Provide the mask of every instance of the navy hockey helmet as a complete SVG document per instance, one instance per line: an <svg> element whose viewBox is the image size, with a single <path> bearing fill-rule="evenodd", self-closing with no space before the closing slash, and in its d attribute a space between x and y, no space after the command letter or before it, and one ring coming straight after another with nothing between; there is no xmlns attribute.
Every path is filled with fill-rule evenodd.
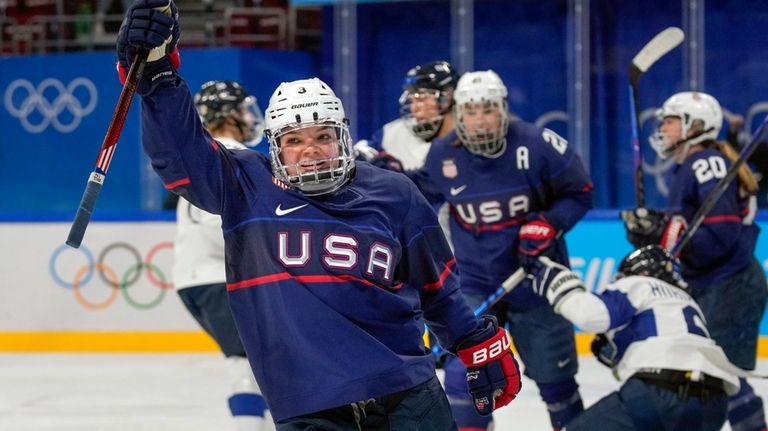
<svg viewBox="0 0 768 431"><path fill-rule="evenodd" d="M257 104L256 98L250 95L240 83L230 80L215 80L204 83L194 98L194 102L204 126L210 130L215 130L228 119L232 119L236 127L240 128L243 144L254 147L262 139L264 128L264 120L263 115Z"/></svg>
<svg viewBox="0 0 768 431"><path fill-rule="evenodd" d="M653 277L667 282L683 289L688 287L682 277L678 260L671 255L668 251L657 245L649 245L640 248L632 252L623 259L618 270L617 277L631 276L632 275Z"/></svg>
<svg viewBox="0 0 768 431"><path fill-rule="evenodd" d="M459 79L459 75L447 61L436 61L412 67L406 74L403 84L404 91L399 99L401 116L408 122L416 135L425 140L430 140L439 132L445 114L449 112L453 104L453 92Z"/></svg>

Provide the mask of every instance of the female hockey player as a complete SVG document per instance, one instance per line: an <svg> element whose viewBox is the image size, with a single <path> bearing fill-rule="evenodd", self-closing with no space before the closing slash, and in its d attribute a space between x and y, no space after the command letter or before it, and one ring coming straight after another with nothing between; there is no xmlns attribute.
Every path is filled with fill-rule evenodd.
<svg viewBox="0 0 768 431"><path fill-rule="evenodd" d="M144 150L167 187L201 209L221 215L226 251L227 286L232 312L252 369L279 430L341 429L439 431L456 429L449 405L435 374L434 360L421 341L426 322L441 342L468 366L468 384L478 409L487 413L512 401L520 388L518 369L505 332L492 317L476 318L459 292L454 260L431 207L406 177L354 161L347 122L341 102L327 85L316 78L279 84L265 113L271 159L255 152L231 151L210 137L201 124L185 82L177 74L173 61L178 33L178 14L166 0L137 0L128 11L117 41L120 68L128 68L138 48L151 50L145 73L137 88L142 97L142 130Z"/></svg>
<svg viewBox="0 0 768 431"><path fill-rule="evenodd" d="M621 388L598 401L570 422L567 431L719 431L726 419L727 393L738 392L739 381L723 351L709 336L701 310L687 292L676 261L667 251L656 245L649 245L631 253L622 260L614 281L599 295L588 292L576 274L546 257L541 257L534 271L534 291L546 299L557 313L565 317L585 331L599 333L591 348L600 361L613 369L614 375L623 382Z"/></svg>
<svg viewBox="0 0 768 431"><path fill-rule="evenodd" d="M759 228L753 223L756 207L757 184L746 165L739 172L738 180L730 184L693 236L691 241L680 253L683 276L690 286L691 294L703 311L712 337L723 349L732 363L746 370L755 369L758 332L768 296L763 270L753 254ZM698 92L682 92L667 99L657 114L660 125L657 132L651 139L652 145L661 158L675 157L677 164L674 168L666 213L642 209L623 212L628 238L636 246L659 244L670 250L708 194L724 176L737 155L727 144L716 140L722 126L723 114L719 102L710 95ZM762 401L745 379L741 379L741 391L730 399L728 417L732 429L742 431L763 431L766 427Z"/></svg>
<svg viewBox="0 0 768 431"><path fill-rule="evenodd" d="M521 121L509 121L506 87L496 73L491 70L465 73L460 79L454 93L454 115L457 131L433 143L423 169L412 176L433 204L449 203L451 213L450 230L458 265L461 271L461 289L472 306L479 304L511 274L540 255L547 255L566 265L568 258L563 234L573 227L592 205L592 184L579 158L563 139L551 130L539 128ZM537 383L542 399L546 402L553 428L559 429L584 408L574 377L577 367L573 327L570 322L554 313L541 298L519 289L505 297L495 311L500 321L507 322L515 344L526 367L526 374ZM444 366L446 373L446 390L460 429L486 429L491 418L478 416L471 407L464 381L464 369L461 362L448 359Z"/></svg>

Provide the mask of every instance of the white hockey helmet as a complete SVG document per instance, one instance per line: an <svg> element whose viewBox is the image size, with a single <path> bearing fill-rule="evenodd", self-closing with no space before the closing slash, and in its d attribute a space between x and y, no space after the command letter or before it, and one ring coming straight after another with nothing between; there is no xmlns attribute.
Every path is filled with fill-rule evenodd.
<svg viewBox="0 0 768 431"><path fill-rule="evenodd" d="M307 79L281 83L271 97L266 112L266 135L269 141L272 170L275 177L285 183L300 190L308 195L319 195L335 191L345 183L354 167L354 158L348 124L341 101L330 87L318 78ZM335 129L338 147L338 155L329 159L315 161L315 169L309 170L300 163L287 166L281 158L280 137L288 132L315 126L327 126Z"/></svg>
<svg viewBox="0 0 768 431"><path fill-rule="evenodd" d="M722 127L723 119L723 113L719 102L711 95L699 92L681 92L670 97L656 113L657 120L662 121L668 117L678 117L681 121L681 140L665 147L664 143L665 137L660 131L650 137L650 143L659 156L664 159L670 157L683 144L686 149L682 153L687 153L687 148L695 144L708 140L716 140ZM688 137L690 130L695 132L692 137Z"/></svg>
<svg viewBox="0 0 768 431"><path fill-rule="evenodd" d="M498 74L491 70L464 73L460 78L454 93L454 113L458 135L463 145L472 153L488 157L492 157L500 154L506 144L506 135L509 122L507 99L508 91ZM486 128L469 128L463 117L468 113L474 113L479 109L483 111L490 109L497 109L500 121Z"/></svg>

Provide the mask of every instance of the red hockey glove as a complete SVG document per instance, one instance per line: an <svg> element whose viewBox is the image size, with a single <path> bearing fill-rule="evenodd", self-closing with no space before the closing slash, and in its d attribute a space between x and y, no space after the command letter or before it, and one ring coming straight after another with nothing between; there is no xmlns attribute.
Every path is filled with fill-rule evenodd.
<svg viewBox="0 0 768 431"><path fill-rule="evenodd" d="M554 241L558 234L557 230L542 214L532 214L529 219L521 228L519 232L519 245L518 249L521 266L525 268L529 273L538 256L549 254L550 248L554 245Z"/></svg>
<svg viewBox="0 0 768 431"><path fill-rule="evenodd" d="M516 396L521 388L521 381L518 364L510 348L510 342L506 332L503 328L499 328L496 319L491 316L483 316L484 329L461 343L457 350L457 355L467 368L467 382L469 391L473 398L475 408L479 414L485 416L489 415L496 409L510 403Z"/></svg>

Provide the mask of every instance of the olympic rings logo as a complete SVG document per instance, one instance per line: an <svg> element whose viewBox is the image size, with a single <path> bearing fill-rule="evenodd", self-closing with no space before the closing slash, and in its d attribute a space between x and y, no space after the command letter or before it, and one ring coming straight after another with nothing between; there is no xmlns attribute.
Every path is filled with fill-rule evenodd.
<svg viewBox="0 0 768 431"><path fill-rule="evenodd" d="M73 250L65 245L59 246L52 254L49 261L49 271L55 283L64 288L71 290L76 301L86 309L95 310L102 310L112 305L121 294L127 303L134 308L145 310L153 308L162 302L168 290L173 289L173 284L159 266L153 263L160 251L164 249L173 250L173 242L162 242L151 247L144 259L134 246L125 242L117 242L109 245L102 250L95 260L92 252L84 245L77 249L86 261L81 265L74 264L75 269L72 276L66 279L60 275L60 268L66 266L71 267L71 255L66 258L61 257L67 252ZM138 282L143 273L149 283L159 289L157 294L152 299L143 301L136 298L130 288ZM81 289L95 279L94 275L110 290L104 299L96 300L87 299ZM120 268L121 272L119 277L117 266L121 261L116 260L111 265L107 263L108 256L122 250L123 254L127 253L135 263L129 263L126 268ZM122 259L123 265L126 259Z"/></svg>
<svg viewBox="0 0 768 431"><path fill-rule="evenodd" d="M44 131L51 125L58 131L62 133L69 133L76 129L83 118L93 112L97 103L98 95L96 87L92 81L83 77L77 77L66 86L56 78L48 78L39 83L36 88L30 81L23 79L15 79L5 90L4 103L7 110L11 115L19 119L23 128L31 133L40 133ZM87 101L84 105L75 93L81 86L87 93ZM30 118L36 110L43 119L35 123ZM51 101L45 96L53 91L57 93ZM64 110L69 113L63 121L60 117ZM71 115L71 120L65 120ZM22 97L16 97L17 93ZM17 106L16 101L20 102Z"/></svg>

